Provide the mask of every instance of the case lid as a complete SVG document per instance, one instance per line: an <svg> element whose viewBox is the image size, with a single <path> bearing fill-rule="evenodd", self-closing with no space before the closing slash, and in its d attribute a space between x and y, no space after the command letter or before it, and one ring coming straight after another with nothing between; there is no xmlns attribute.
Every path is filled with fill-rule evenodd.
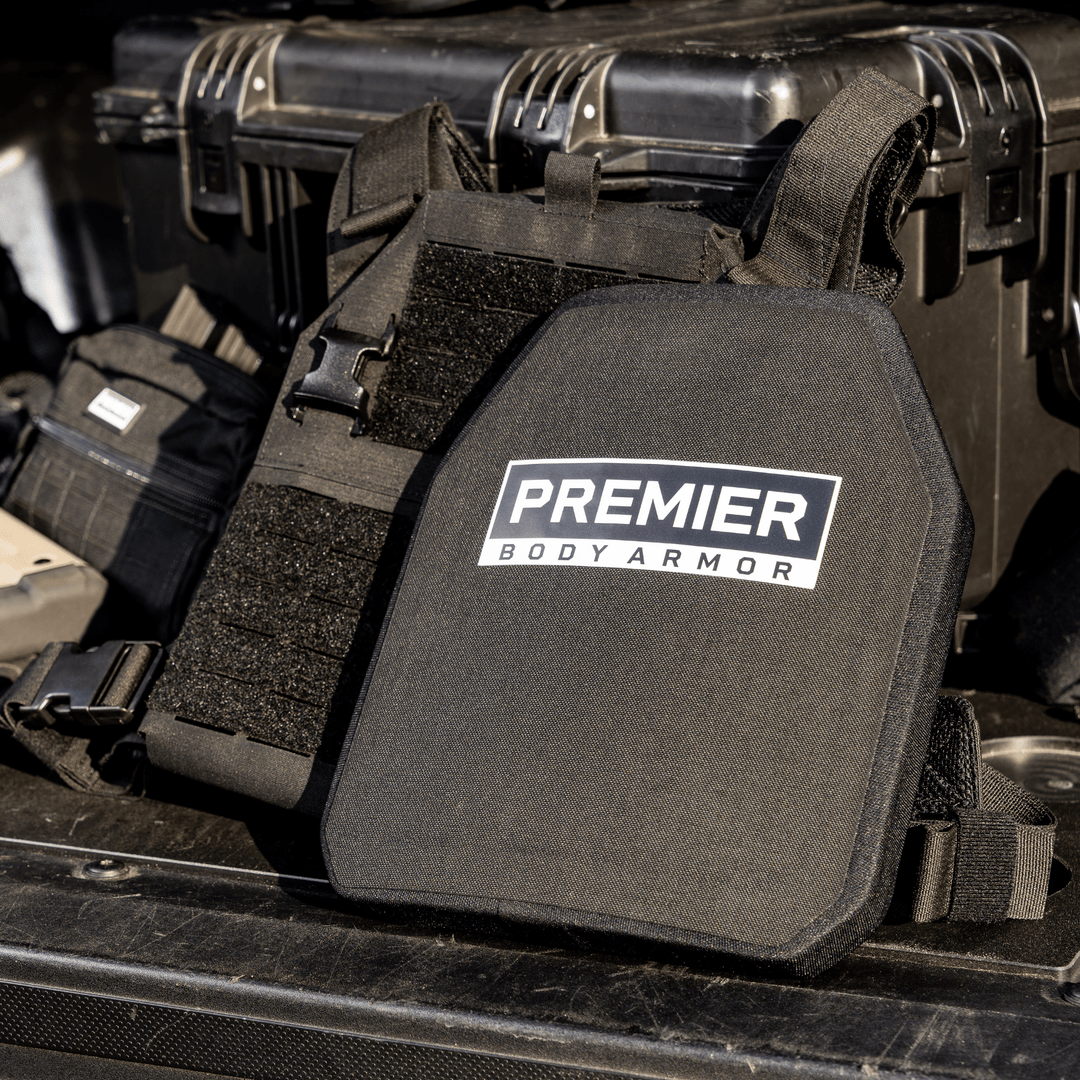
<svg viewBox="0 0 1080 1080"><path fill-rule="evenodd" d="M184 206L190 230L205 239L197 214L242 215L245 231L263 213L242 174L244 164L336 173L345 150L375 125L438 99L446 103L505 191L541 184L545 157L553 150L601 157L609 186L669 200L705 199L728 224L739 224L755 191L800 129L869 64L934 102L940 116L940 132L922 197L965 196L964 231L950 240L973 252L1016 248L1037 236L1038 149L1080 137L1074 74L1080 54L1080 24L1068 16L957 4L917 8L881 3L822 4L819 0L638 0L555 11L514 10L412 19L334 21L154 19L129 25L116 40L116 84L97 96L102 139L140 147L179 140Z"/></svg>
<svg viewBox="0 0 1080 1080"><path fill-rule="evenodd" d="M354 898L496 913L515 919L628 933L813 972L869 933L885 910L912 806L970 544L970 516L900 329L883 304L853 295L767 287L648 285L592 292L558 308L464 431L433 481L347 743L324 824L324 845L334 887Z"/></svg>

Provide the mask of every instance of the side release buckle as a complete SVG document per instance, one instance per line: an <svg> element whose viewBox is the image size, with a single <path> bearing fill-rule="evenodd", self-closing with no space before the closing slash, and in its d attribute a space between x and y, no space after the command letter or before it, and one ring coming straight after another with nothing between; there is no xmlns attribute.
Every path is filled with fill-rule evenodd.
<svg viewBox="0 0 1080 1080"><path fill-rule="evenodd" d="M355 422L352 435L362 433L364 414L369 394L358 380L368 359L386 359L393 344L396 327L391 319L381 339L332 327L324 328L316 337L323 347L321 359L295 386L292 392L292 418L302 421L303 411L308 405L353 416Z"/></svg>
<svg viewBox="0 0 1080 1080"><path fill-rule="evenodd" d="M13 718L22 721L36 716L44 720L70 721L89 726L106 726L126 724L132 721L164 659L164 649L156 642L111 641L84 651L72 643L63 643L29 704L12 705Z"/></svg>

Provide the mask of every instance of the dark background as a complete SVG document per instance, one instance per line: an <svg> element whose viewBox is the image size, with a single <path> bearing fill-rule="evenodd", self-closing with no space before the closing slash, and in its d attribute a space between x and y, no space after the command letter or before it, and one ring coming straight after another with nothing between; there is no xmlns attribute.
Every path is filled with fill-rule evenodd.
<svg viewBox="0 0 1080 1080"><path fill-rule="evenodd" d="M279 18L303 18L313 14L323 14L338 18L363 18L381 14L377 4L363 0L268 0L264 3L210 3L193 0L101 0L88 4L52 3L47 0L24 0L7 12L8 28L0 45L0 59L20 59L62 64L76 61L104 71L109 70L111 37L125 21L141 15L205 12L267 13ZM1020 0L1010 3L999 5L1071 14L1077 13L1077 0ZM513 3L494 0L474 0L447 10L446 17L509 6ZM580 6L607 0L566 0L565 6ZM917 2L910 6L922 7L931 5ZM543 6L543 0L537 0L537 6Z"/></svg>

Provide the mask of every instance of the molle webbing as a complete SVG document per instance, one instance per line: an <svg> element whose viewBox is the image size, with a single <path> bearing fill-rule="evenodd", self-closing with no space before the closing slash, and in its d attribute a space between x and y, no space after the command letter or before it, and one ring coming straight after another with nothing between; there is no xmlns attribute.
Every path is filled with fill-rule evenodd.
<svg viewBox="0 0 1080 1080"><path fill-rule="evenodd" d="M625 283L627 277L616 272L557 265L508 255L488 254L444 245L424 243L418 256L413 283L401 320L397 345L380 385L368 432L376 440L420 450L444 452L470 413L504 371L506 365L555 305L580 292Z"/></svg>
<svg viewBox="0 0 1080 1080"><path fill-rule="evenodd" d="M152 709L251 736L288 750L335 760L408 538L410 524L400 517L289 487L248 484L213 557L165 671L149 700Z"/></svg>

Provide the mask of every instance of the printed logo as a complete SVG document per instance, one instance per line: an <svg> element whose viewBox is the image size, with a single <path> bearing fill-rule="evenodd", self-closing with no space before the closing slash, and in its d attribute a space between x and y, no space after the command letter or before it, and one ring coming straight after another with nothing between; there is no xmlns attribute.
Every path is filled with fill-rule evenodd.
<svg viewBox="0 0 1080 1080"><path fill-rule="evenodd" d="M129 426L142 407L139 403L129 399L109 388L105 388L87 405L87 412L122 432Z"/></svg>
<svg viewBox="0 0 1080 1080"><path fill-rule="evenodd" d="M814 589L841 480L835 476L729 465L625 459L552 459L509 462L478 565L562 565L615 567L756 580Z"/></svg>

